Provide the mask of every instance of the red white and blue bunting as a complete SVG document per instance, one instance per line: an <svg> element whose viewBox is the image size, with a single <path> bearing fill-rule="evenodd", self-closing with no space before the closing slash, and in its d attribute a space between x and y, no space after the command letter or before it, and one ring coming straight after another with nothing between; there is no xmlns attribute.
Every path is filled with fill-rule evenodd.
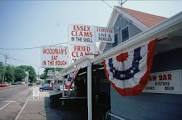
<svg viewBox="0 0 182 120"><path fill-rule="evenodd" d="M76 76L79 71L79 69L74 69L74 71L69 74L68 74L67 78L65 82L65 87L69 90L72 86L74 79L75 81Z"/></svg>
<svg viewBox="0 0 182 120"><path fill-rule="evenodd" d="M152 40L152 41L138 45L138 47L128 49L126 52L123 52L118 55L108 58L104 60L104 65L105 73L107 78L111 83L114 88L122 95L126 96L137 95L142 92L148 80L148 79L152 65L154 51L155 45L155 40Z"/></svg>

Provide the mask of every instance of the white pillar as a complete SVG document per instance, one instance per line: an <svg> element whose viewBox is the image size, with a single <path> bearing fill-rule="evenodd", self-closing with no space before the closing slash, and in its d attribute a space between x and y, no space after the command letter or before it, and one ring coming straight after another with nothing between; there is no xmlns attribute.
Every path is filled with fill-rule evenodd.
<svg viewBox="0 0 182 120"><path fill-rule="evenodd" d="M87 101L88 115L88 120L92 120L92 66L90 62L87 67Z"/></svg>
<svg viewBox="0 0 182 120"><path fill-rule="evenodd" d="M65 87L65 79L64 77L61 89L63 86L62 97L65 97L65 93L64 89L65 91L64 85Z"/></svg>

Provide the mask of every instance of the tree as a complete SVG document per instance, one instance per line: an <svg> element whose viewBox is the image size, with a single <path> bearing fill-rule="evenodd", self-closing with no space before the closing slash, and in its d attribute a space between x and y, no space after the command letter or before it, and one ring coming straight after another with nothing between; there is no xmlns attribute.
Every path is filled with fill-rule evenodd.
<svg viewBox="0 0 182 120"><path fill-rule="evenodd" d="M31 82L35 82L36 80L36 73L33 67L31 66L29 66L28 69L29 74L29 78Z"/></svg>
<svg viewBox="0 0 182 120"><path fill-rule="evenodd" d="M6 79L5 80L6 82L10 82L14 81L14 67L9 65L7 67L6 65L5 77Z"/></svg>
<svg viewBox="0 0 182 120"><path fill-rule="evenodd" d="M3 62L0 62L0 81L1 83L3 78L4 72L4 67Z"/></svg>
<svg viewBox="0 0 182 120"><path fill-rule="evenodd" d="M32 66L20 65L22 66L18 66L29 73L29 81L31 82L35 82L36 80L36 74L35 70Z"/></svg>
<svg viewBox="0 0 182 120"><path fill-rule="evenodd" d="M20 81L22 81L26 76L25 70L20 67L16 67L14 72L15 82Z"/></svg>

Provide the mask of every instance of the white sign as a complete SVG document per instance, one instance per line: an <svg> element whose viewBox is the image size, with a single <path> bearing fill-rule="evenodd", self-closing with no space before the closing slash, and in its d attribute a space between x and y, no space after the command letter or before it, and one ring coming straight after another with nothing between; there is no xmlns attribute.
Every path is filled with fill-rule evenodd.
<svg viewBox="0 0 182 120"><path fill-rule="evenodd" d="M114 29L110 28L102 27L95 27L95 33L94 31L95 36L94 34L96 42L101 42L114 43Z"/></svg>
<svg viewBox="0 0 182 120"><path fill-rule="evenodd" d="M75 45L71 44L70 43L69 48L71 58L71 62L74 62L79 59L83 57L83 56L87 56L87 57L92 59L93 57L94 59L94 55L93 54L95 53L96 49L94 45L92 45L84 44L86 45L82 44L73 44Z"/></svg>
<svg viewBox="0 0 182 120"><path fill-rule="evenodd" d="M54 67L59 68L65 68L68 64L69 63L68 60L68 49L69 48L65 47L61 46L63 47L55 47L43 48L41 52L42 56L41 57L41 63L42 67L46 68L46 67L50 68Z"/></svg>
<svg viewBox="0 0 182 120"><path fill-rule="evenodd" d="M93 26L85 25L70 25L69 28L69 33L68 37L69 36L68 40L69 44L76 44L74 43L79 44L91 44L95 43L93 35L94 33L94 28Z"/></svg>
<svg viewBox="0 0 182 120"><path fill-rule="evenodd" d="M99 42L107 42L112 43L114 40L114 30L110 28L100 27L93 26L87 25L80 25L76 24L74 25L70 25L69 28L68 38L69 48L71 59L71 63L77 61L75 60L82 58L80 57L86 56L92 59L93 57L94 59L94 54L98 54L98 53L96 45L96 41ZM93 55L90 55L91 54Z"/></svg>
<svg viewBox="0 0 182 120"><path fill-rule="evenodd" d="M59 71L56 71L55 74L56 79L62 80L63 79L62 74L61 75Z"/></svg>
<svg viewBox="0 0 182 120"><path fill-rule="evenodd" d="M167 93L178 94L182 94L182 80L181 76L182 72L181 70L170 70L172 71L168 71L153 73L151 74L148 82L144 90L144 92L161 93Z"/></svg>
<svg viewBox="0 0 182 120"><path fill-rule="evenodd" d="M48 70L47 72L47 76L53 76L54 74L55 73L51 70Z"/></svg>
<svg viewBox="0 0 182 120"><path fill-rule="evenodd" d="M95 42L101 42L114 43L114 29L105 27L101 27L86 25L70 25L69 28L69 38L68 40L70 44L75 44L73 43L80 44L95 44Z"/></svg>

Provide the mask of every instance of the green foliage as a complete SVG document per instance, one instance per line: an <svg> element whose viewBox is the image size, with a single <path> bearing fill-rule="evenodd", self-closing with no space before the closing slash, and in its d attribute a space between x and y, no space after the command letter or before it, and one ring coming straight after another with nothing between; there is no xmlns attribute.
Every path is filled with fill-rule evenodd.
<svg viewBox="0 0 182 120"><path fill-rule="evenodd" d="M4 71L4 67L3 62L0 62L0 82L2 82Z"/></svg>
<svg viewBox="0 0 182 120"><path fill-rule="evenodd" d="M36 73L33 67L31 65L28 69L29 74L29 78L31 82L35 82L36 80Z"/></svg>
<svg viewBox="0 0 182 120"><path fill-rule="evenodd" d="M21 81L26 77L26 73L24 72L28 72L29 74L29 78L30 82L35 82L36 80L36 74L34 68L31 66L22 65L17 67L15 67L11 65L4 66L3 62L0 62L0 82L2 82L4 74L5 76L5 81L3 82L14 82Z"/></svg>
<svg viewBox="0 0 182 120"><path fill-rule="evenodd" d="M20 65L22 66L18 66L29 73L29 78L30 82L36 82L36 74L35 70L32 66Z"/></svg>
<svg viewBox="0 0 182 120"><path fill-rule="evenodd" d="M8 82L13 82L14 80L14 72L15 68L12 66L8 65L7 67L6 65L5 77L5 81Z"/></svg>
<svg viewBox="0 0 182 120"><path fill-rule="evenodd" d="M16 67L14 72L15 82L20 81L22 81L26 76L25 70L20 67Z"/></svg>

